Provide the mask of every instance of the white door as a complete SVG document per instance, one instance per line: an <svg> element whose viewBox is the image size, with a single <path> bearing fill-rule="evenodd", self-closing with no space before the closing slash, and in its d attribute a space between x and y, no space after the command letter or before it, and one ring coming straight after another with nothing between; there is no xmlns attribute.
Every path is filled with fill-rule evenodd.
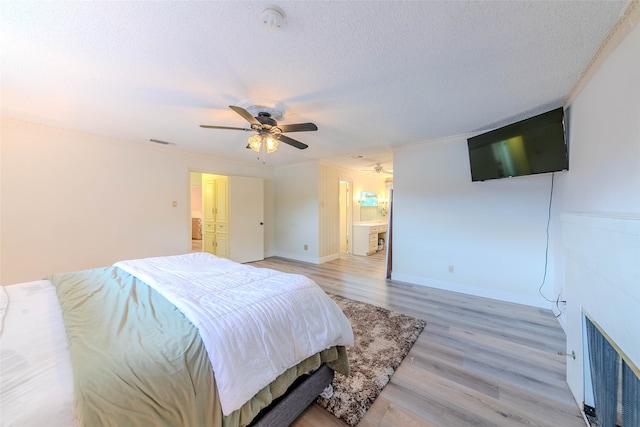
<svg viewBox="0 0 640 427"><path fill-rule="evenodd" d="M264 179L234 176L229 176L229 258L237 262L250 262L264 259Z"/></svg>

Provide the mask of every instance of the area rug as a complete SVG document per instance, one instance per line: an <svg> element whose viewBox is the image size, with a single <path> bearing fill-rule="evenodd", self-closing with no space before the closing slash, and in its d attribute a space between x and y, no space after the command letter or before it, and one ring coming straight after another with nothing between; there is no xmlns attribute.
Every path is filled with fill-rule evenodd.
<svg viewBox="0 0 640 427"><path fill-rule="evenodd" d="M390 379L419 336L427 323L423 320L369 304L330 294L343 311L351 323L355 339L355 347L347 349L350 366L350 376L336 375L333 381L333 395L327 399L319 396L317 402L328 411L351 426L356 426Z"/></svg>

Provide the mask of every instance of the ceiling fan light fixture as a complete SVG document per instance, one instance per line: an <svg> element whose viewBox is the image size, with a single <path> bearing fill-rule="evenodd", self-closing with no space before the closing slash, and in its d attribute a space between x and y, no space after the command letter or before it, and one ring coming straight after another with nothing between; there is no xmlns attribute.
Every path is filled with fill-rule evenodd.
<svg viewBox="0 0 640 427"><path fill-rule="evenodd" d="M279 143L277 139L270 135L268 136L258 134L248 138L248 147L256 152L260 153L263 146L267 154L275 152L278 148Z"/></svg>
<svg viewBox="0 0 640 427"><path fill-rule="evenodd" d="M247 147L259 153L262 151L269 153L275 152L278 148L280 141L286 144L301 150L308 148L308 145L283 134L289 132L315 131L319 130L314 123L297 123L293 124L279 125L269 112L259 111L255 116L244 108L239 106L229 105L231 109L245 119L250 124L250 128L244 128L224 126L208 125L199 125L204 128L234 130L258 132L257 134L249 138Z"/></svg>
<svg viewBox="0 0 640 427"><path fill-rule="evenodd" d="M256 152L260 152L261 145L262 139L261 135L255 135L253 136L248 138L249 149L250 148Z"/></svg>
<svg viewBox="0 0 640 427"><path fill-rule="evenodd" d="M278 141L277 139L270 136L265 138L265 146L267 153L271 153L275 152L278 148Z"/></svg>

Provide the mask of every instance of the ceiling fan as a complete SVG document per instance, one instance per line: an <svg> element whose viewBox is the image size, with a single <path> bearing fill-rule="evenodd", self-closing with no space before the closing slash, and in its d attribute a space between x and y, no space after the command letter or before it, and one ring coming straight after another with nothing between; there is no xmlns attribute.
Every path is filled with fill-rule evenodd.
<svg viewBox="0 0 640 427"><path fill-rule="evenodd" d="M248 111L244 108L237 106L230 105L229 107L250 123L250 128L229 127L225 126L205 125L199 125L203 128L218 129L239 130L253 132L258 134L249 138L247 147L259 153L263 145L268 154L278 149L278 140L299 149L307 149L308 145L282 134L290 132L315 131L319 130L314 123L309 123L287 124L279 125L270 112L264 111L259 112L255 117Z"/></svg>
<svg viewBox="0 0 640 427"><path fill-rule="evenodd" d="M383 173L392 175L394 170L390 169L385 169L382 165L381 163L376 163L373 168L374 169L367 169L362 171L372 173L379 173L377 174Z"/></svg>

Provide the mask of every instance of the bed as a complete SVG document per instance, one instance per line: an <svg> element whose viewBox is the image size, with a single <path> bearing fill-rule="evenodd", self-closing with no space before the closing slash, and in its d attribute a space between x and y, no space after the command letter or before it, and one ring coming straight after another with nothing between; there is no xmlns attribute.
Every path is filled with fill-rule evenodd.
<svg viewBox="0 0 640 427"><path fill-rule="evenodd" d="M353 336L349 322L334 302L313 282L305 277L240 264L205 253L121 261L112 266L54 275L42 280L0 288L0 410L3 426L187 425L194 426L286 426L331 383L334 373L349 375L345 347L353 345Z"/></svg>

